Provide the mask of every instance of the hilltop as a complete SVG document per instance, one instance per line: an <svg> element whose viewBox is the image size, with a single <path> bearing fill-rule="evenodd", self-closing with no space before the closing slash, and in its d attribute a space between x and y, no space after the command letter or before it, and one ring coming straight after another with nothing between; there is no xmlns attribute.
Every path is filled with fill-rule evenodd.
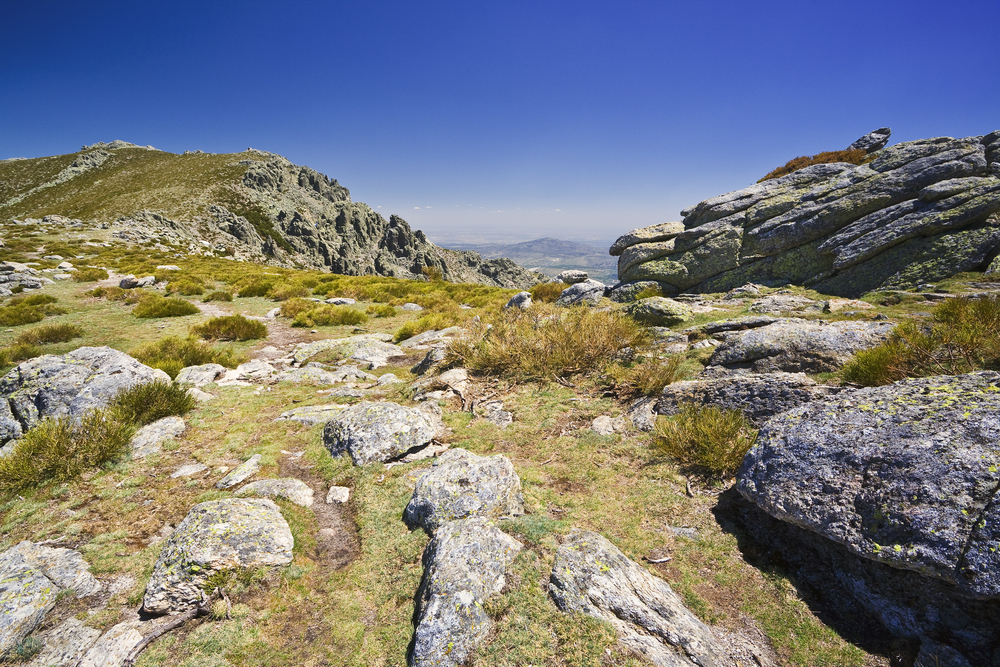
<svg viewBox="0 0 1000 667"><path fill-rule="evenodd" d="M254 149L232 154L211 154L197 151L174 154L121 141L84 146L78 153L33 159L18 158L0 161L0 221L77 220L83 227L107 229L112 237L148 246L176 249L289 268L313 268L348 275L378 275L408 278L439 272L447 280L525 289L539 279L504 257L486 260L476 253L450 250L436 246L399 216L384 218L364 203L352 202L348 188L309 167L295 165L279 155Z"/></svg>

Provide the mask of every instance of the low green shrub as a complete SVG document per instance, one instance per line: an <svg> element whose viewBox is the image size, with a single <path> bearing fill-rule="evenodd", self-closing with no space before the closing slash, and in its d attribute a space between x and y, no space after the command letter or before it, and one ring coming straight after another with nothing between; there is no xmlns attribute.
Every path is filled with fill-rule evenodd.
<svg viewBox="0 0 1000 667"><path fill-rule="evenodd" d="M88 267L72 272L72 279L76 282L90 282L107 279L109 275L107 271L103 269L94 267Z"/></svg>
<svg viewBox="0 0 1000 667"><path fill-rule="evenodd" d="M645 331L633 320L615 311L600 311L588 308L560 309L544 303L528 310L512 309L504 311L473 326L469 335L452 343L449 348L448 358L469 369L492 375L541 380L587 373L604 368L626 348L635 348L645 343Z"/></svg>
<svg viewBox="0 0 1000 667"><path fill-rule="evenodd" d="M301 285L295 285L282 283L274 285L267 293L268 298L277 301L284 301L291 298L301 298L309 296L309 289Z"/></svg>
<svg viewBox="0 0 1000 667"><path fill-rule="evenodd" d="M59 300L56 297L42 293L36 293L28 296L20 297L16 297L7 302L6 306L47 306L55 303Z"/></svg>
<svg viewBox="0 0 1000 667"><path fill-rule="evenodd" d="M299 312L293 319L291 326L298 327L352 325L359 325L368 322L368 317L363 311L347 306L324 304L306 311Z"/></svg>
<svg viewBox="0 0 1000 667"><path fill-rule="evenodd" d="M167 286L167 291L187 296L201 295L205 291L204 287L201 283L186 277L180 277L182 278L169 282Z"/></svg>
<svg viewBox="0 0 1000 667"><path fill-rule="evenodd" d="M317 307L317 303L306 298L294 297L283 302L280 308L280 314L282 317L293 318L302 313L307 312Z"/></svg>
<svg viewBox="0 0 1000 667"><path fill-rule="evenodd" d="M267 326L262 322L249 319L240 314L225 316L215 317L202 324L191 327L191 333L203 339L216 340L228 340L241 341L259 339L267 336Z"/></svg>
<svg viewBox="0 0 1000 667"><path fill-rule="evenodd" d="M650 285L641 290L635 295L634 300L638 300L646 298L657 297L661 297L665 296L661 288L655 285Z"/></svg>
<svg viewBox="0 0 1000 667"><path fill-rule="evenodd" d="M45 317L45 313L41 308L29 306L2 306L0 309L0 325L9 326L16 326L34 323L41 321Z"/></svg>
<svg viewBox="0 0 1000 667"><path fill-rule="evenodd" d="M222 290L210 292L203 300L203 302L219 301L230 302L234 299L230 292Z"/></svg>
<svg viewBox="0 0 1000 667"><path fill-rule="evenodd" d="M365 312L370 316L377 318L381 318L392 317L396 315L396 310L393 306L386 304L372 304L367 307Z"/></svg>
<svg viewBox="0 0 1000 667"><path fill-rule="evenodd" d="M107 299L107 300L121 302L127 305L132 305L138 303L148 293L141 289L126 289L116 286L109 286L105 287L97 287L85 293L88 296Z"/></svg>
<svg viewBox="0 0 1000 667"><path fill-rule="evenodd" d="M41 348L29 343L16 343L6 348L0 349L0 366L7 366L15 364L25 360L41 356L42 352Z"/></svg>
<svg viewBox="0 0 1000 667"><path fill-rule="evenodd" d="M235 351L228 347L210 344L192 337L184 339L176 337L168 337L130 350L129 354L145 365L165 371L173 379L183 367L215 363L230 368L234 368L247 360L246 356Z"/></svg>
<svg viewBox="0 0 1000 667"><path fill-rule="evenodd" d="M184 316L196 314L200 312L197 306L184 299L173 297L163 297L158 295L146 294L136 305L132 312L135 317L142 318L155 318Z"/></svg>
<svg viewBox="0 0 1000 667"><path fill-rule="evenodd" d="M271 279L255 277L238 283L238 288L237 295L242 298L253 297L265 297L274 285L276 281Z"/></svg>
<svg viewBox="0 0 1000 667"><path fill-rule="evenodd" d="M563 290L567 289L571 285L561 282L550 282L548 283L540 283L532 287L529 291L532 297L533 302L549 303L553 303L560 297Z"/></svg>
<svg viewBox="0 0 1000 667"><path fill-rule="evenodd" d="M173 383L158 380L153 382L133 385L119 392L112 400L109 405L122 420L140 425L146 425L168 416L182 416L194 408L195 400L185 389Z"/></svg>
<svg viewBox="0 0 1000 667"><path fill-rule="evenodd" d="M659 452L676 460L685 465L717 475L730 476L738 469L744 457L756 440L757 431L741 410L723 410L713 406L701 406L693 404L682 404L677 415L658 418L655 427L654 446Z"/></svg>
<svg viewBox="0 0 1000 667"><path fill-rule="evenodd" d="M660 394L664 387L683 378L683 357L679 355L671 355L664 359L655 358L638 361L628 365L613 363L606 368L601 378L602 383L614 391L622 398L631 398L639 396L654 396Z"/></svg>
<svg viewBox="0 0 1000 667"><path fill-rule="evenodd" d="M841 162L859 165L869 161L875 158L862 149L827 151L811 156L802 156L794 158L781 167L775 169L760 179L758 183L783 176L812 165Z"/></svg>
<svg viewBox="0 0 1000 667"><path fill-rule="evenodd" d="M438 330L459 324L465 319L460 310L455 309L444 312L427 313L416 319L405 323L394 333L394 339L397 343L427 331Z"/></svg>
<svg viewBox="0 0 1000 667"><path fill-rule="evenodd" d="M46 324L21 332L16 339L16 343L31 345L51 344L65 342L83 336L83 331L80 327L70 324Z"/></svg>
<svg viewBox="0 0 1000 667"><path fill-rule="evenodd" d="M70 417L46 418L29 430L14 445L13 452L0 459L0 493L7 494L38 486L47 481L61 481L71 479L86 471L122 457L128 452L131 439L136 429L135 423L113 408L92 410L78 421Z"/></svg>
<svg viewBox="0 0 1000 667"><path fill-rule="evenodd" d="M935 309L932 323L904 322L895 328L889 340L879 346L859 352L842 369L841 376L844 381L865 386L875 386L887 384L909 377L962 374L979 370L1000 370L1000 297L989 297L974 299L959 297L946 300Z"/></svg>

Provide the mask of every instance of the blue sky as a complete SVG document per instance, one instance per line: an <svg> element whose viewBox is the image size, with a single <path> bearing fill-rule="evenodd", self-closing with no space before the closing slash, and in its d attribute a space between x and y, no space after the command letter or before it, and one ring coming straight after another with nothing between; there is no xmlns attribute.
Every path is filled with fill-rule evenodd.
<svg viewBox="0 0 1000 667"><path fill-rule="evenodd" d="M632 2L405 2L370 0L354 2L98 2L6 3L0 45L0 158L70 153L85 144L119 138L172 151L236 152L249 146L270 150L335 177L360 201L401 216L439 242L476 234L523 240L542 236L609 241L631 228L680 219L679 210L700 200L748 185L794 156L842 148L859 136L884 124L893 128L892 143L933 136L981 135L1000 128L1000 63L996 38L1000 1L822 2Z"/></svg>

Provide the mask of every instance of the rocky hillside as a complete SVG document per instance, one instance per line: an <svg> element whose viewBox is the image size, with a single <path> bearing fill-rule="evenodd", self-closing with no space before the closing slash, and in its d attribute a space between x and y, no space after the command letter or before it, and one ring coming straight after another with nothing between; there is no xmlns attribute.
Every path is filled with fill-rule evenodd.
<svg viewBox="0 0 1000 667"><path fill-rule="evenodd" d="M789 174L701 202L682 212L683 220L635 230L621 237L609 250L618 260L618 278L624 283L655 281L666 294L725 291L749 282L771 285L791 284L807 286L828 294L854 297L876 289L904 288L940 280L960 272L993 270L1000 244L1000 132L958 139L941 137L886 146L890 131L886 127L856 141L851 148L869 152L865 164L832 163L811 165Z"/></svg>
<svg viewBox="0 0 1000 667"><path fill-rule="evenodd" d="M365 204L352 202L348 188L310 168L295 165L279 155L251 149L239 154L209 154L198 151L177 155L120 141L90 145L73 154L33 159L11 159L0 162L0 222L43 220L58 224L79 221L83 227L101 226L120 239L144 245L183 246L205 253L285 267L317 268L348 275L379 275L413 279L426 271L439 272L447 280L523 289L537 282L537 277L505 258L486 260L474 252L448 250L430 243L422 232L411 230L405 220L393 214L388 221Z"/></svg>

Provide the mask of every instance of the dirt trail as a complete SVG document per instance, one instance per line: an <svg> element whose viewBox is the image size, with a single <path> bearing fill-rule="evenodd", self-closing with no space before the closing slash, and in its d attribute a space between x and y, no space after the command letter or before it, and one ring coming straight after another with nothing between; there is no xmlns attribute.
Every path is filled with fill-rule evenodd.
<svg viewBox="0 0 1000 667"><path fill-rule="evenodd" d="M314 502L311 508L317 520L317 545L314 552L307 555L322 569L336 570L345 567L360 555L360 541L358 537L350 501L346 504L336 503L326 504L326 496L329 486L323 479L313 473L310 466L299 458L284 457L280 463L279 472L282 477L294 477L306 483L314 491Z"/></svg>

